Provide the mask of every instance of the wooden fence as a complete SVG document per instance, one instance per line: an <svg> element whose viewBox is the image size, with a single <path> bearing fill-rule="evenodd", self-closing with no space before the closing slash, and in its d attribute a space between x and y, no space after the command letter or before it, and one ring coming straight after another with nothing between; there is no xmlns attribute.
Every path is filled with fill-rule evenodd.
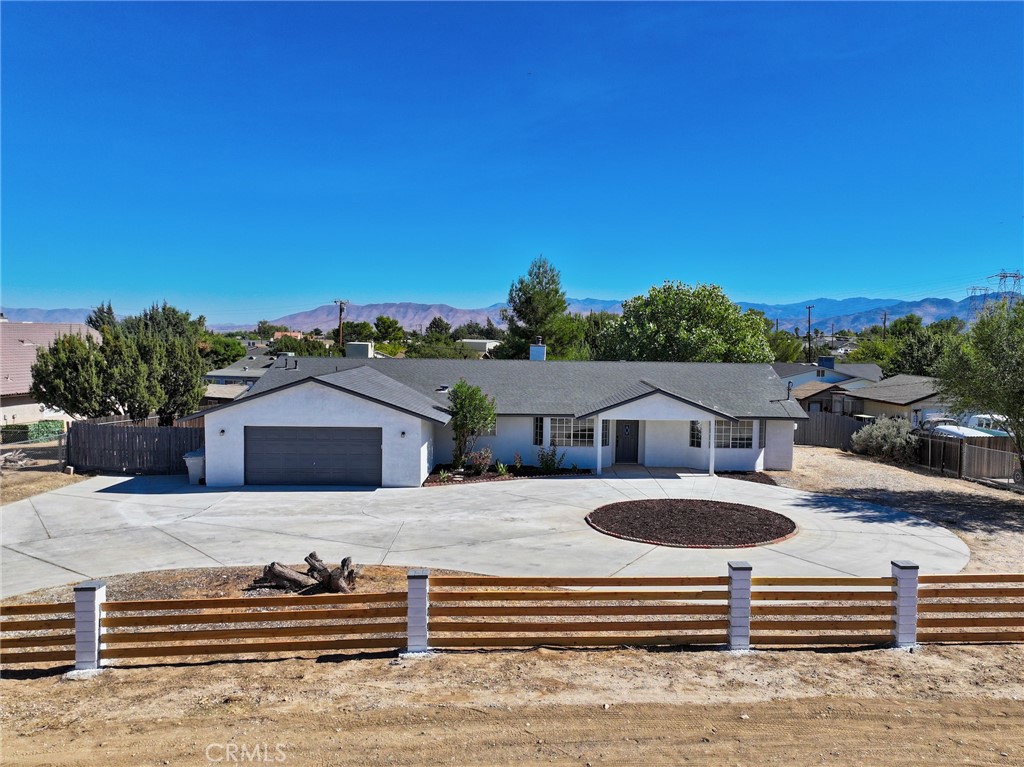
<svg viewBox="0 0 1024 767"><path fill-rule="evenodd" d="M1011 479L1021 468L1017 452L989 449L983 438L960 439L955 437L932 436L928 437L921 436L918 443L918 464L941 474L960 478L985 479Z"/></svg>
<svg viewBox="0 0 1024 767"><path fill-rule="evenodd" d="M203 429L178 427L134 426L119 424L94 424L74 422L68 432L67 463L80 472L100 472L135 475L140 474L179 474L188 471L182 455L204 447L206 434Z"/></svg>
<svg viewBox="0 0 1024 767"><path fill-rule="evenodd" d="M365 594L135 601L106 601L100 583L93 610L76 589L76 603L0 605L1 663L58 666L92 660L82 668L166 658L368 650L528 647L669 646L753 647L843 645L848 646L911 645L924 642L969 643L1024 642L1024 574L917 575L916 565L894 562L893 577L750 577L749 564L719 576L628 578L434 577L432 592L425 571L410 571L409 589Z"/></svg>
<svg viewBox="0 0 1024 767"><path fill-rule="evenodd" d="M834 413L820 412L811 412L807 421L797 421L797 426L794 437L794 444L831 447L849 451L851 445L850 440L853 434L865 425L862 420Z"/></svg>
<svg viewBox="0 0 1024 767"><path fill-rule="evenodd" d="M432 577L431 586L442 586L442 590L431 590L428 627L431 648L488 647L647 645L717 645L727 643L728 577L602 578L460 577ZM583 591L580 587L603 589ZM457 587L472 587L464 591Z"/></svg>
<svg viewBox="0 0 1024 767"><path fill-rule="evenodd" d="M1021 465L1016 452L990 449L973 444L966 444L963 451L962 476L974 478L1007 479L1012 478L1021 471Z"/></svg>

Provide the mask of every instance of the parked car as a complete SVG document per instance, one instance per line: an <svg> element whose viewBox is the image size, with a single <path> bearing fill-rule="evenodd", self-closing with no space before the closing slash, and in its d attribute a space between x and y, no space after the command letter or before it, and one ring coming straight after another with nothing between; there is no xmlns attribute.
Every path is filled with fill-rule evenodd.
<svg viewBox="0 0 1024 767"><path fill-rule="evenodd" d="M969 437L991 437L988 433L980 430L960 425L956 419L949 417L932 417L923 421L920 427L912 430L913 434L926 437L952 437L961 439Z"/></svg>
<svg viewBox="0 0 1024 767"><path fill-rule="evenodd" d="M961 422L961 425L982 431L992 436L1009 436L1005 416L994 414L983 413L979 414L972 414L964 417Z"/></svg>

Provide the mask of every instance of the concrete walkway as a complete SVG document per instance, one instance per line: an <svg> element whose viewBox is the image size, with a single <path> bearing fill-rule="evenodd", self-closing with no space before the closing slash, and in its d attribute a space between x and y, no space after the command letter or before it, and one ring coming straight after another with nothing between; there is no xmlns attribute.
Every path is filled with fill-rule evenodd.
<svg viewBox="0 0 1024 767"><path fill-rule="evenodd" d="M945 529L887 507L718 477L639 467L614 467L602 477L571 477L401 489L299 488L252 488L225 490L189 486L185 477L99 477L2 507L2 596L112 574L157 569L265 564L273 560L296 563L313 549L330 562L350 554L358 563L447 568L494 575L629 576L724 574L728 560L751 561L755 575L887 576L892 558L916 561L925 573L959 572L970 558L966 544ZM715 499L759 506L784 514L798 523L798 534L782 543L741 549L680 549L618 540L595 532L583 520L588 511L618 500L666 497Z"/></svg>

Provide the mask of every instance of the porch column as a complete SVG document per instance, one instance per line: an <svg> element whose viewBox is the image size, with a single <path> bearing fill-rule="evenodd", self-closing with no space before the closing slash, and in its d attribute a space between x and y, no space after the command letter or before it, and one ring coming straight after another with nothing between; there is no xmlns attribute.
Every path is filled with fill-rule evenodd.
<svg viewBox="0 0 1024 767"><path fill-rule="evenodd" d="M715 443L716 439L715 434L715 419L713 418L709 420L710 427L708 432L709 438L709 476L715 476Z"/></svg>
<svg viewBox="0 0 1024 767"><path fill-rule="evenodd" d="M603 422L600 414L595 415L596 423L595 421L594 437L596 453L596 475L600 476L602 473L602 462Z"/></svg>

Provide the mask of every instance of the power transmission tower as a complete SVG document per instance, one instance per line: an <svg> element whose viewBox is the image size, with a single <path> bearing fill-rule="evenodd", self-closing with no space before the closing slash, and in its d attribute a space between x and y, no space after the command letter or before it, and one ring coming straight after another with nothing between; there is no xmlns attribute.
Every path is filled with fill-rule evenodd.
<svg viewBox="0 0 1024 767"><path fill-rule="evenodd" d="M1011 272L1004 270L994 275L990 276L989 279L999 279L997 291L1000 296L1006 298L1010 306L1021 299L1021 285L1024 278L1020 270Z"/></svg>
<svg viewBox="0 0 1024 767"><path fill-rule="evenodd" d="M970 300L969 308L972 318L976 318L979 313L982 312L989 301L989 288L986 286L972 286L968 288Z"/></svg>

